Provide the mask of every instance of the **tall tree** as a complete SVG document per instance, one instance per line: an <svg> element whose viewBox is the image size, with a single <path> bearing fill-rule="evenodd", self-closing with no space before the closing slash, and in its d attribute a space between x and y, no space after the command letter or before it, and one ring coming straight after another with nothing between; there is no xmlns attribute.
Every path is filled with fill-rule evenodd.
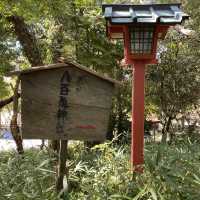
<svg viewBox="0 0 200 200"><path fill-rule="evenodd" d="M26 24L23 17L15 15L11 15L13 16L9 16L5 18L12 24L14 33L17 37L17 39L20 43L22 47L22 50L24 54L27 58L30 63L32 67L40 65L43 65L42 57L38 46L36 37L34 33L31 29L28 24Z"/></svg>
<svg viewBox="0 0 200 200"><path fill-rule="evenodd" d="M147 79L148 79L147 90L151 97L151 101L158 107L159 114L163 122L163 141L166 141L166 133L169 132L171 121L176 118L177 114L185 112L190 106L198 103L200 94L200 78L199 80L200 67L199 69L200 62L199 58L196 54L197 49L191 49L190 46L191 42L195 38L185 38L181 36L176 33L170 33L165 43L165 51L161 53L161 61L158 65L154 66L148 68L148 72Z"/></svg>

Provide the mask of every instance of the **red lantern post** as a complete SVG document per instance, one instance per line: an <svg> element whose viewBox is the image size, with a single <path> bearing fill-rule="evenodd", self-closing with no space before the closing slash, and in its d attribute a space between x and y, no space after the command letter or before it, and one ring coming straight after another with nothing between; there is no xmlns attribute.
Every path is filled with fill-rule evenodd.
<svg viewBox="0 0 200 200"><path fill-rule="evenodd" d="M137 171L141 172L144 161L144 102L145 70L145 66L149 64L156 64L157 62L156 56L158 39L164 39L169 27L177 24L181 24L184 20L189 18L189 16L182 12L180 8L181 4L159 4L137 5L115 4L104 4L102 7L105 19L106 19L106 26L107 34L110 39L124 39L124 55L126 63L133 66L132 100L132 129L131 160L132 165L135 169Z"/></svg>

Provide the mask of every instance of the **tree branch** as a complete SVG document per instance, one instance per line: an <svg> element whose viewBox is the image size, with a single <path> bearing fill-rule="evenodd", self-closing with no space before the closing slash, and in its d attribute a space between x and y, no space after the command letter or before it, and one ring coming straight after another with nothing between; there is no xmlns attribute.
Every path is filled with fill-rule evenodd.
<svg viewBox="0 0 200 200"><path fill-rule="evenodd" d="M13 94L13 96L9 97L6 99L0 100L0 109L1 109L5 106L11 103L12 101L13 103L14 96ZM17 95L17 98L20 98L21 94L19 92Z"/></svg>
<svg viewBox="0 0 200 200"><path fill-rule="evenodd" d="M43 65L42 57L41 54L40 50L38 46L37 40L35 35L31 30L28 24L26 24L23 17L13 15L5 18L13 25L14 31L17 37L17 38L22 46L23 52L24 54L28 59L32 67L35 66Z"/></svg>

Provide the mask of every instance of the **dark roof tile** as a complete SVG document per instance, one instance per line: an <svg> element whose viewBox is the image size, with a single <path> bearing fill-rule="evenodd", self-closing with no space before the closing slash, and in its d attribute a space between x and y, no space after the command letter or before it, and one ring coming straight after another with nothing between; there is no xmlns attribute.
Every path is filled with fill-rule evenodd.
<svg viewBox="0 0 200 200"><path fill-rule="evenodd" d="M141 23L152 23L173 24L181 24L184 20L189 18L189 16L183 12L182 13L181 7L180 9L181 4L155 4L141 5L119 4L103 4L102 8L104 17L111 23L113 24L136 23L134 22Z"/></svg>

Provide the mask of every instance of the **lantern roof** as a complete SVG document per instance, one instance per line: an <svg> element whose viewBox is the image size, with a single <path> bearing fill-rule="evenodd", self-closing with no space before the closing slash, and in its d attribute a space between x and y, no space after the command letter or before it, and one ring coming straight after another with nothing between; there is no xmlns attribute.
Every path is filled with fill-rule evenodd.
<svg viewBox="0 0 200 200"><path fill-rule="evenodd" d="M175 24L180 24L185 20L189 18L189 15L188 15L181 10L181 4L144 4L139 5L127 4L103 4L102 7L103 13L105 18L112 24L129 24L136 23L140 24L142 23L153 24L157 23L162 24L174 25Z"/></svg>

